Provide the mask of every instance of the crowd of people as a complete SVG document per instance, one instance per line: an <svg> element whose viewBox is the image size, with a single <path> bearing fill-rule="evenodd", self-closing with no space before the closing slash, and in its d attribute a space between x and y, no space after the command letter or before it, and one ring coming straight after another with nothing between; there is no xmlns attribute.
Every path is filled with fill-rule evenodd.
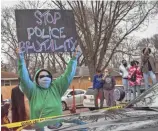
<svg viewBox="0 0 158 131"><path fill-rule="evenodd" d="M132 100L131 94L133 91L133 99L134 99L141 94L140 88L141 88L143 81L144 78L144 86L146 91L150 86L149 83L149 76L151 79L153 84L155 84L157 82L155 73L156 69L156 63L152 54L151 53L151 49L147 47L142 50L141 58L141 62L140 63L136 60L132 60L128 65L128 63L125 59L123 60L119 67L119 72L122 77L122 83L124 88L125 94L125 102L128 102ZM105 98L107 107L110 107L115 105L114 91L116 82L114 77L110 75L110 73L108 69L105 69L103 73L99 70L97 68L96 73L96 74L93 79L93 84L95 104L95 108L98 109L103 107L104 100ZM100 107L98 107L98 96L100 99Z"/></svg>

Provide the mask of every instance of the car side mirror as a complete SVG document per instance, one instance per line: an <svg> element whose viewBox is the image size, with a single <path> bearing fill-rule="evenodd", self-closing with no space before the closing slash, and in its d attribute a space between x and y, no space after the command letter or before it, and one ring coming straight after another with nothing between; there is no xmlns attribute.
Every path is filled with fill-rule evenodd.
<svg viewBox="0 0 158 131"><path fill-rule="evenodd" d="M72 96L71 95L67 95L68 98Z"/></svg>

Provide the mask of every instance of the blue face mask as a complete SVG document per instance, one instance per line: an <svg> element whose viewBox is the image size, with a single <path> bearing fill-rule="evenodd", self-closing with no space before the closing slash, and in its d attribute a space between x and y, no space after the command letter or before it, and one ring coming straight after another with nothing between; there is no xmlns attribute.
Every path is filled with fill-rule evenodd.
<svg viewBox="0 0 158 131"><path fill-rule="evenodd" d="M38 78L38 82L40 86L44 88L48 88L50 86L51 82L51 78L47 77L42 77L44 78Z"/></svg>

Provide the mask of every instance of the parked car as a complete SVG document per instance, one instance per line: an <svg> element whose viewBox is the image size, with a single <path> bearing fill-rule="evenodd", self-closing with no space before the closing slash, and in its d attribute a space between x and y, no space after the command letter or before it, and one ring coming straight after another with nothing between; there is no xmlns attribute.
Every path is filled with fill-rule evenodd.
<svg viewBox="0 0 158 131"><path fill-rule="evenodd" d="M86 92L84 98L83 102L83 106L89 108L90 110L94 110L95 109L94 106L95 108L94 101L94 91L92 87L89 87ZM123 85L116 85L115 88L114 92L114 96L116 101L120 101L124 99L125 95L125 93L123 89ZM104 105L102 106L106 107L106 101L104 98ZM98 99L98 106L100 106L100 99Z"/></svg>
<svg viewBox="0 0 158 131"><path fill-rule="evenodd" d="M73 102L73 90L72 89L68 89L62 97L61 99L62 101L62 106L63 110L65 110L72 106ZM83 101L86 90L80 89L75 89L74 91L75 101L75 105L78 106L83 105Z"/></svg>
<svg viewBox="0 0 158 131"><path fill-rule="evenodd" d="M86 112L82 112L77 114L68 115L63 117L60 117L53 119L44 120L40 122L34 124L30 126L24 126L24 130L27 129L27 131L30 130L40 130L47 131L45 130L60 131L95 131L125 131L129 130L144 131L158 131L158 83L157 83L150 88L142 93L142 94L132 101L126 106L120 109L116 109L108 110L104 109L93 111Z"/></svg>

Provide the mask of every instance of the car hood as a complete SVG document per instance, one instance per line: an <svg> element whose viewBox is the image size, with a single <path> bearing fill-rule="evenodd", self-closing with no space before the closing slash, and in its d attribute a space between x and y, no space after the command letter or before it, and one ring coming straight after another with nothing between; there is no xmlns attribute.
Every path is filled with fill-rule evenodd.
<svg viewBox="0 0 158 131"><path fill-rule="evenodd" d="M119 131L126 130L124 131L131 130L140 130L142 129L143 131L147 130L156 129L155 131L157 131L158 129L158 83L157 83L147 90L134 100L129 103L125 108L120 109L116 109L112 108L112 110L103 109L89 112L82 112L82 113L64 116L52 119L45 120L43 121L30 126L25 127L25 129L34 130L38 130L65 131ZM141 107L149 107L147 108L140 108ZM139 110L138 109L139 106Z"/></svg>
<svg viewBox="0 0 158 131"><path fill-rule="evenodd" d="M68 98L69 97L63 96L62 95L61 100L64 100Z"/></svg>
<svg viewBox="0 0 158 131"><path fill-rule="evenodd" d="M65 116L61 118L53 119L46 120L35 124L31 126L25 127L25 129L34 130L40 129L40 130L44 129L42 130L61 131L88 131L111 131L130 130L145 129L154 128L158 128L158 112L156 111L137 110L128 108L126 109L121 109L105 111L104 109L96 111L82 113L69 116Z"/></svg>

